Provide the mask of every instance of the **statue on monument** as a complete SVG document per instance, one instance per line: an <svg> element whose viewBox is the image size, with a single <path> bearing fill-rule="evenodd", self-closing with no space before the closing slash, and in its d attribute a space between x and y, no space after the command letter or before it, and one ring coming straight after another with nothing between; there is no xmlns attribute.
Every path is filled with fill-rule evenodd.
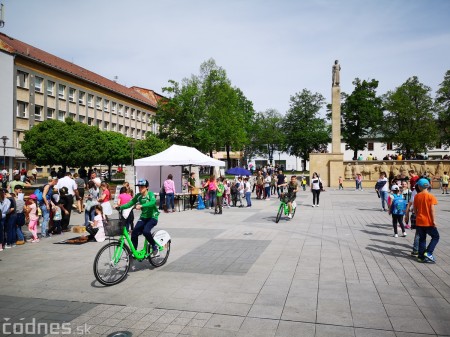
<svg viewBox="0 0 450 337"><path fill-rule="evenodd" d="M339 86L340 82L340 73L341 67L338 62L338 60L335 60L335 62L333 66L332 67L332 86Z"/></svg>

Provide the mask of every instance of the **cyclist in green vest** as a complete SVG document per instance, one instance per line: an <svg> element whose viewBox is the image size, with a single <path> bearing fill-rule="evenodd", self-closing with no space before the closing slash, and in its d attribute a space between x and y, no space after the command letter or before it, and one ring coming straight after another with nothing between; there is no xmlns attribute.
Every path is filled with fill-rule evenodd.
<svg viewBox="0 0 450 337"><path fill-rule="evenodd" d="M117 207L117 209L122 210L129 208L135 205L136 210L141 210L141 215L132 232L131 239L135 249L137 249L139 235L143 234L144 236L152 247L154 256L159 254L158 248L152 236L151 231L158 223L159 211L156 205L156 198L153 192L148 190L149 182L144 179L140 179L136 185L139 187L139 193L134 196L132 200L125 204Z"/></svg>

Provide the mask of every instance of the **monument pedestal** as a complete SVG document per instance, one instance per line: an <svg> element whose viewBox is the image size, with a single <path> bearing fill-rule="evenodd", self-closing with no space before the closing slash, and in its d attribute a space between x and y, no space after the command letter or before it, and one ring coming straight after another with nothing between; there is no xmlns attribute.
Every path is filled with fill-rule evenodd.
<svg viewBox="0 0 450 337"><path fill-rule="evenodd" d="M339 185L338 180L339 176L344 177L344 170L343 161L344 155L341 153L336 154L330 153L310 153L310 177L312 177L313 172L317 172L321 178L322 182L325 187L338 187Z"/></svg>

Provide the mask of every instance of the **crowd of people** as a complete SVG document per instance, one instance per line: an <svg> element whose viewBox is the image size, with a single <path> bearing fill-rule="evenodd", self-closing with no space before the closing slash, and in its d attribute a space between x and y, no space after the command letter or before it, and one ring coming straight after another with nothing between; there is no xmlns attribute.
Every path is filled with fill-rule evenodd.
<svg viewBox="0 0 450 337"><path fill-rule="evenodd" d="M84 224L91 240L102 241L106 238L102 223L112 214L111 195L108 184L97 176L97 172L81 170L73 175L69 172L49 176L47 183L28 197L24 197L23 188L31 185L22 179L20 173L7 183L7 188L0 188L0 207L1 211L0 230L0 250L22 245L26 242L22 227L27 224L32 237L27 241L34 244L52 235L57 235L69 230L70 217L73 210L84 213ZM395 238L399 237L398 226L403 237L407 235L407 229L416 229L412 255L417 256L420 262L435 262L433 252L439 238L434 215L434 207L437 203L436 197L427 192L431 186L431 179L427 177L420 177L411 169L408 177L402 174L388 179L386 172L381 172L375 188L381 201L381 208L392 216L392 223ZM292 205L300 188L306 189L306 178L293 175L288 179L281 169L276 172L274 168L268 167L257 171L251 176L237 176L233 179L211 176L198 183L195 173L190 173L187 183L190 207L200 209L214 209L216 215L223 214L223 209L233 207L252 207L252 193L256 193L254 200L267 201L274 197L284 201L289 207L289 218L292 213ZM134 230L134 216L132 208L124 207L134 200L133 190L128 183L124 183L117 198L117 203L113 207L122 207L127 230ZM170 173L161 187L160 196L159 211L170 213L175 211L174 198L176 192L173 177ZM309 185L313 198L312 207L320 207L320 194L323 189L322 181L315 171L311 176ZM448 175L445 171L441 183L442 193L448 194ZM426 235L431 235L431 243L426 247ZM343 178L339 177L339 189L342 189ZM361 182L357 182L356 188L362 190ZM39 224L41 228L39 235L37 228Z"/></svg>

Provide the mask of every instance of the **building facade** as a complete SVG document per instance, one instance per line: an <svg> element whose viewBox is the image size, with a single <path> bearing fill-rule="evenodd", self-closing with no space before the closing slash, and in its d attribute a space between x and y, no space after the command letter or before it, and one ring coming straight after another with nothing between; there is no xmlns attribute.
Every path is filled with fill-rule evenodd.
<svg viewBox="0 0 450 337"><path fill-rule="evenodd" d="M97 127L101 130L115 131L135 139L143 139L148 131L157 132L157 125L152 120L156 113L158 100L163 97L149 89L134 87L129 88L23 42L0 33L0 136L8 138L4 147L5 157L1 156L2 167L6 166L10 171L14 168L30 168L21 150L20 142L24 139L24 133L35 125L48 119L56 119L62 121L69 117L76 121Z"/></svg>

